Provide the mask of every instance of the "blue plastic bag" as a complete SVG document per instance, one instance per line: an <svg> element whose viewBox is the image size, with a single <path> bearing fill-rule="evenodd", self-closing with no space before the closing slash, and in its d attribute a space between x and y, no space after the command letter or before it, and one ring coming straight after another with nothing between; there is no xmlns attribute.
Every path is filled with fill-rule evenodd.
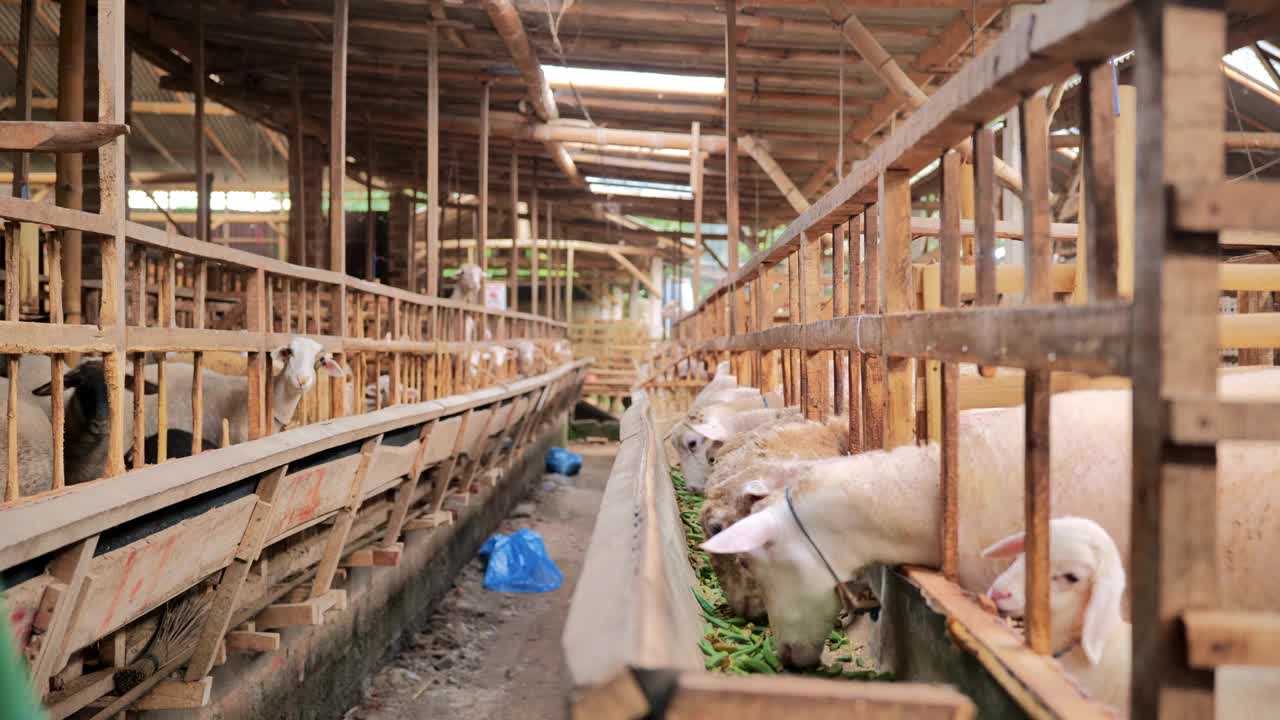
<svg viewBox="0 0 1280 720"><path fill-rule="evenodd" d="M571 476L575 475L580 471L582 464L582 457L561 447L553 447L548 450L546 458L546 468L548 472Z"/></svg>
<svg viewBox="0 0 1280 720"><path fill-rule="evenodd" d="M497 592L520 593L548 592L558 589L563 581L563 575L548 554L540 534L530 529L521 529L508 536L497 534L491 536L480 549L479 554L487 563L483 585L485 589Z"/></svg>

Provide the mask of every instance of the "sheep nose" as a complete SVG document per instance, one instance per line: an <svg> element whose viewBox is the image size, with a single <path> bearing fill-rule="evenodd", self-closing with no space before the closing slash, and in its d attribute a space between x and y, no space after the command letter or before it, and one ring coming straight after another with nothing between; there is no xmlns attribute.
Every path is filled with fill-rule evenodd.
<svg viewBox="0 0 1280 720"><path fill-rule="evenodd" d="M1012 592L993 589L988 592L990 599L997 602L1008 599L1012 597Z"/></svg>

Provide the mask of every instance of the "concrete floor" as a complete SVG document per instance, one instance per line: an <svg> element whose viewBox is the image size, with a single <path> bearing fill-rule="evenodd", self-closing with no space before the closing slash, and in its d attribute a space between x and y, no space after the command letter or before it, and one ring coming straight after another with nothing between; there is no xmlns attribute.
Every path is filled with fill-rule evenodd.
<svg viewBox="0 0 1280 720"><path fill-rule="evenodd" d="M347 719L402 720L435 717L463 720L540 720L567 717L568 679L560 643L561 634L617 446L580 444L569 447L584 458L582 471L565 484L545 483L499 527L503 534L527 527L539 532L566 580L558 591L541 594L510 595L489 592L482 588L483 566L477 558L466 567L432 617L430 625L414 637L408 648L368 680L365 702L338 715Z"/></svg>

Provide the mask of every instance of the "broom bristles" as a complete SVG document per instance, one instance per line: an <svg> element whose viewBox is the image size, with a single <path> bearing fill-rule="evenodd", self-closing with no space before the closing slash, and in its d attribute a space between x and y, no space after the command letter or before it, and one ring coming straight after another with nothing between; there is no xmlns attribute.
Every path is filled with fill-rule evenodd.
<svg viewBox="0 0 1280 720"><path fill-rule="evenodd" d="M198 630L203 626L201 622L211 594L206 593L198 595L190 595L166 605L158 627L142 657L129 665L116 671L113 675L116 692L122 694L131 690L148 678L179 652L192 643Z"/></svg>

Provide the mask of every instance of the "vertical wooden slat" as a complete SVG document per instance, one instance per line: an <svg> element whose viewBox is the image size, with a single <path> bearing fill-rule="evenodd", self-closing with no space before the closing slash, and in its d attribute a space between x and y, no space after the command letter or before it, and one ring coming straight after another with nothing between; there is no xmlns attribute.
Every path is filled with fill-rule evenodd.
<svg viewBox="0 0 1280 720"><path fill-rule="evenodd" d="M727 254L728 272L735 273L740 268L739 253L740 239L737 136L737 91L725 92L725 129L726 141L725 160L726 166L725 188L728 249ZM737 88L737 64L736 0L728 0L724 3L725 19L725 44L726 88L733 90ZM735 311L731 306L729 313Z"/></svg>
<svg viewBox="0 0 1280 720"><path fill-rule="evenodd" d="M142 468L145 464L145 394L144 353L134 353L132 359L133 381L132 393L133 405L133 436L132 441L134 453L133 468ZM147 255L145 249L137 248L134 252L133 280L134 306L134 324L140 327L145 327L147 323Z"/></svg>
<svg viewBox="0 0 1280 720"><path fill-rule="evenodd" d="M519 205L519 153L517 141L513 140L510 161L510 176L509 180L510 198L511 232L512 245L510 252L508 286L508 308L512 311L519 311L519 235L519 222L520 218Z"/></svg>
<svg viewBox="0 0 1280 720"><path fill-rule="evenodd" d="M85 38L87 17L85 0L65 0L60 4L58 42L58 80L57 121L85 121ZM66 323L78 324L83 320L81 299L82 281L82 232L69 230L60 232L62 247L60 274L62 278L62 301ZM83 153L62 153L57 155L56 183L56 204L60 207L79 210L83 204Z"/></svg>
<svg viewBox="0 0 1280 720"><path fill-rule="evenodd" d="M286 256L289 262L302 265L319 266L314 257L318 249L310 247L307 225L306 175L307 171L304 129L304 115L302 101L302 85L298 65L293 65L291 69L292 79L290 88L291 102L291 144L294 149L290 152L289 160L298 181L290 186L291 198L291 206L297 210L290 215L290 223L297 223L289 230L296 239L295 245L299 252L295 255Z"/></svg>
<svg viewBox="0 0 1280 720"><path fill-rule="evenodd" d="M125 236L126 196L125 138L121 136L99 148L99 172L100 214L114 223L114 232L100 244L103 288L99 322L115 345L115 350L103 357L110 411L108 453L104 474L109 478L123 472L124 432L124 371L126 334L126 240ZM98 122L123 124L125 108L125 63L124 40L125 0L98 0Z"/></svg>
<svg viewBox="0 0 1280 720"><path fill-rule="evenodd" d="M376 168L375 145L371 124L366 118L366 180L365 184L366 196L365 229L365 278L371 281L376 280L376 254L377 248L375 224L376 220L373 207L373 186L372 179Z"/></svg>
<svg viewBox="0 0 1280 720"><path fill-rule="evenodd" d="M993 130L980 127L973 134L974 198L974 217L976 256L976 295L974 305L978 307L989 307L997 305L997 297L995 257L996 243L995 231L996 217L996 203L999 197L995 184L995 143ZM979 367L982 377L994 377L996 371L994 367Z"/></svg>
<svg viewBox="0 0 1280 720"><path fill-rule="evenodd" d="M1135 72L1140 120L1136 191L1132 367L1142 369L1133 373L1133 491L1130 574L1133 633L1130 716L1137 718L1209 718L1213 716L1213 672L1189 668L1180 617L1188 609L1217 607L1221 597L1216 563L1217 513L1216 450L1214 445L1177 445L1170 436L1168 401L1181 396L1214 396L1217 384L1218 233L1191 233L1171 225L1173 192L1186 193L1224 180L1223 124L1225 91L1221 60L1226 51L1226 15L1219 2L1169 2L1138 3L1135 27Z"/></svg>
<svg viewBox="0 0 1280 720"><path fill-rule="evenodd" d="M434 22L428 31L428 129L427 136L428 149L427 228L426 271L427 275L426 294L432 297L439 297L440 255L439 138L439 80L438 57L438 32Z"/></svg>
<svg viewBox="0 0 1280 720"><path fill-rule="evenodd" d="M700 122L694 121L691 125L690 160L690 183L694 205L693 214L695 248L693 258L692 291L694 306L701 300L701 269L704 251L702 233L703 203L704 199L702 186L703 170L703 156L700 139Z"/></svg>
<svg viewBox="0 0 1280 720"><path fill-rule="evenodd" d="M33 24L36 12L36 0L22 0L19 15L19 30L18 61L16 69L15 119L29 121L32 117L32 65L31 61ZM25 152L15 152L13 158L12 197L19 198L29 198L30 153Z"/></svg>
<svg viewBox="0 0 1280 720"><path fill-rule="evenodd" d="M249 352L247 374L248 396L247 423L248 439L253 440L262 437L266 434L267 422L274 422L266 416L264 352ZM247 331L258 335L257 344L260 348L266 345L266 283L265 272L261 269L257 269L249 276L249 287L245 297L246 308L245 312Z"/></svg>
<svg viewBox="0 0 1280 720"><path fill-rule="evenodd" d="M349 0L335 0L333 8L333 31L331 84L329 182L329 221L330 269L341 274L346 272L346 253L344 195L346 171L347 71Z"/></svg>
<svg viewBox="0 0 1280 720"><path fill-rule="evenodd" d="M192 454L197 455L202 451L203 441L203 353L196 350L193 354L192 371L193 375L191 392L192 420ZM204 329L206 322L207 282L207 262L202 259L194 259L194 300L193 329Z"/></svg>
<svg viewBox="0 0 1280 720"><path fill-rule="evenodd" d="M192 78L194 94L194 107L192 131L192 137L195 156L194 160L196 177L197 204L196 221L196 237L203 241L210 241L209 175L207 168L207 155L205 106L207 77L204 8L204 2L195 2L194 7L193 34L194 56L192 60Z"/></svg>
<svg viewBox="0 0 1280 720"><path fill-rule="evenodd" d="M817 321L822 297L821 261L822 245L820 237L805 234L801 240L798 256L799 267L800 309L799 322ZM826 370L823 360L824 353L804 351L802 358L802 384L803 412L807 418L824 421L828 413L827 405L828 401L825 385Z"/></svg>
<svg viewBox="0 0 1280 720"><path fill-rule="evenodd" d="M358 464L352 475L348 496L344 505L338 512L326 540L326 544L316 571L310 594L310 598L318 598L332 589L333 579L362 500L362 489L372 464L374 456L383 438L379 435L363 441Z"/></svg>
<svg viewBox="0 0 1280 720"><path fill-rule="evenodd" d="M478 228L476 248L478 264L487 276L488 265L487 246L489 227L488 219L489 211L488 203L489 193L490 89L490 83L483 80L481 96L481 124L479 140L479 193L477 214Z"/></svg>
<svg viewBox="0 0 1280 720"><path fill-rule="evenodd" d="M1084 278L1089 302L1113 300L1118 296L1117 276L1118 246L1117 233L1114 78L1110 62L1096 64L1082 73L1081 97L1084 107L1081 113L1083 144L1082 188L1087 222L1085 229Z"/></svg>
<svg viewBox="0 0 1280 720"><path fill-rule="evenodd" d="M530 204L531 251L531 275L530 279L531 299L531 313L535 315L539 314L540 279L539 274L539 243L538 208L539 203L538 196L538 165L536 159L534 165Z"/></svg>
<svg viewBox="0 0 1280 720"><path fill-rule="evenodd" d="M914 296L910 252L911 231L910 227L911 195L909 182L910 172L891 170L880 175L879 202L882 224L882 261L881 274L883 278L886 313L906 312L911 310ZM884 435L885 447L890 448L914 443L915 409L913 396L914 386L913 362L910 358L896 357L884 357L887 398Z"/></svg>
<svg viewBox="0 0 1280 720"><path fill-rule="evenodd" d="M7 475L4 499L10 501L20 497L20 474L21 470L18 459L19 443L18 432L20 421L18 413L18 379L21 355L9 355L8 360L11 377L7 385L6 412L6 443L7 447L6 464Z"/></svg>
<svg viewBox="0 0 1280 720"><path fill-rule="evenodd" d="M959 367L958 363L948 362L941 366L941 478L943 521L941 530L943 554L942 572L948 579L956 580L958 568L958 493L959 455L958 451L959 429L958 417ZM954 151L949 151L942 157L942 171L940 255L940 301L943 308L953 309L960 307L959 273L961 261L962 245L960 230L962 181L961 177L962 163L960 155Z"/></svg>
<svg viewBox="0 0 1280 720"><path fill-rule="evenodd" d="M832 228L832 317L842 317L848 314L847 306L848 302L847 277L845 266L845 258L849 240L847 236L847 224L843 223ZM847 353L842 351L832 352L833 362L832 412L837 415L845 414L848 404L848 394L846 383L848 377L847 360Z"/></svg>
<svg viewBox="0 0 1280 720"><path fill-rule="evenodd" d="M568 326L572 327L574 320L573 316L574 312L574 301L573 294L575 271L575 248L571 244L565 252L566 262L565 289L564 304L565 309L564 320Z"/></svg>
<svg viewBox="0 0 1280 720"><path fill-rule="evenodd" d="M1025 374L1025 452L1026 596L1027 642L1034 651L1043 654L1051 653L1049 601L1049 543L1050 371L1028 370ZM1053 247L1050 235L1050 211L1048 121L1045 95L1038 94L1025 99L1020 106L1021 155L1023 182L1022 196L1024 241L1028 268L1027 303L1044 304L1053 302L1052 277Z"/></svg>
<svg viewBox="0 0 1280 720"><path fill-rule="evenodd" d="M863 407L864 399L862 369L865 356L856 346L848 353L848 385L849 441L848 452L857 453L863 451ZM865 312L863 293L863 274L864 270L862 251L862 214L851 217L847 224L848 244L848 296L847 313L851 315L860 315Z"/></svg>

